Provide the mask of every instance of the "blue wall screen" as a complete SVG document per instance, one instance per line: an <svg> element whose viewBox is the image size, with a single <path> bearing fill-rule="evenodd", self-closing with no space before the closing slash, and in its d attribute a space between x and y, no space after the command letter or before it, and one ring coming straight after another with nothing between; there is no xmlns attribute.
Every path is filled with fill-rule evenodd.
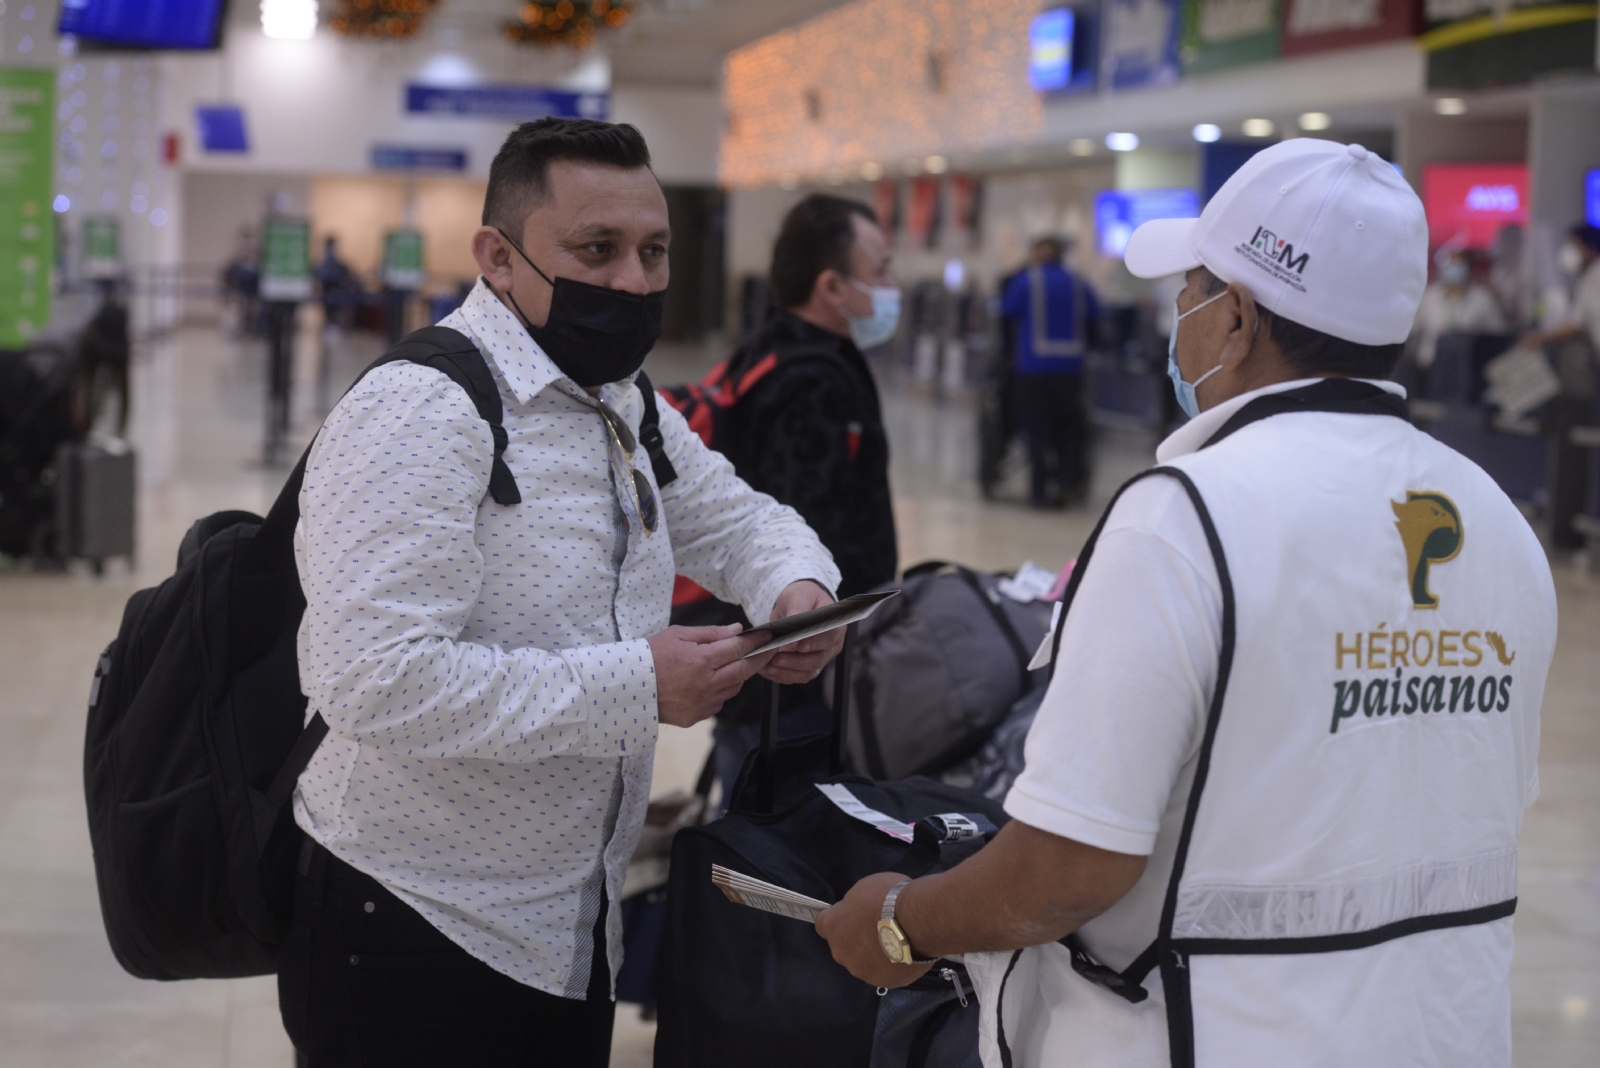
<svg viewBox="0 0 1600 1068"><path fill-rule="evenodd" d="M63 0L58 25L58 33L77 36L86 41L130 48L192 50L211 49L218 44L218 22L224 0Z"/></svg>

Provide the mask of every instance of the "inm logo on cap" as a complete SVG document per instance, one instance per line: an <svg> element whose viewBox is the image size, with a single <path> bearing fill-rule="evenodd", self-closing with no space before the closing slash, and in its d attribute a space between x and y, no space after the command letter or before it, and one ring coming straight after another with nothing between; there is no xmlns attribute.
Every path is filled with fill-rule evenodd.
<svg viewBox="0 0 1600 1068"><path fill-rule="evenodd" d="M1258 226L1250 240L1235 247L1235 251L1244 256L1257 266L1269 272L1277 279L1288 284L1299 292L1306 292L1301 277L1309 261L1309 251L1297 252L1294 245L1265 227Z"/></svg>

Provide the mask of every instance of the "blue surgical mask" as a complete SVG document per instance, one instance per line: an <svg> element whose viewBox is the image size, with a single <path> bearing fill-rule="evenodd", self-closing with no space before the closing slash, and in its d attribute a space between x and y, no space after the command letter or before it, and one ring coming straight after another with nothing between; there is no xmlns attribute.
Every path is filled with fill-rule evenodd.
<svg viewBox="0 0 1600 1068"><path fill-rule="evenodd" d="M1169 354L1167 372L1173 384L1178 404L1190 419L1197 417L1200 411L1196 395L1197 386L1222 369L1220 364L1204 374L1193 384L1184 381L1176 357L1178 326L1184 319L1226 295L1228 290L1223 290L1190 310L1179 314L1174 300L1174 321L1169 337Z"/></svg>
<svg viewBox="0 0 1600 1068"><path fill-rule="evenodd" d="M872 297L872 311L869 315L859 317L846 314L852 339L859 348L868 349L887 341L896 331L900 314L901 290L894 286L868 286L851 278L851 283Z"/></svg>

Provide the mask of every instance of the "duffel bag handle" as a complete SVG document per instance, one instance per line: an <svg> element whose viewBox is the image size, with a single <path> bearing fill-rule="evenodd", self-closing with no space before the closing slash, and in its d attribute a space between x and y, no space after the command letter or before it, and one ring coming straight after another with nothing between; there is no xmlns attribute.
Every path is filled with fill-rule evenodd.
<svg viewBox="0 0 1600 1068"><path fill-rule="evenodd" d="M828 751L830 776L841 774L847 768L845 738L848 710L851 657L857 624L851 624L846 628L843 646L835 661L834 696L831 728ZM759 811L770 814L774 809L775 779L774 771L781 689L778 683L769 680L765 682L767 692L766 708L761 721L760 754L756 782L756 806Z"/></svg>

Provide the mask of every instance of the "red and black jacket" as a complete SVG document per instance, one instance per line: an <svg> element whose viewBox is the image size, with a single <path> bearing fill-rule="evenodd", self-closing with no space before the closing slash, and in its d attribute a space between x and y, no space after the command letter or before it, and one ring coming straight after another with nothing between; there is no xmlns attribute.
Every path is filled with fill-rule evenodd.
<svg viewBox="0 0 1600 1068"><path fill-rule="evenodd" d="M744 481L797 510L834 556L842 575L839 596L848 596L893 580L897 570L896 539L888 479L888 449L877 388L865 358L853 342L781 310L700 383L660 391L710 446L727 455ZM682 605L696 590L681 580L674 604Z"/></svg>

